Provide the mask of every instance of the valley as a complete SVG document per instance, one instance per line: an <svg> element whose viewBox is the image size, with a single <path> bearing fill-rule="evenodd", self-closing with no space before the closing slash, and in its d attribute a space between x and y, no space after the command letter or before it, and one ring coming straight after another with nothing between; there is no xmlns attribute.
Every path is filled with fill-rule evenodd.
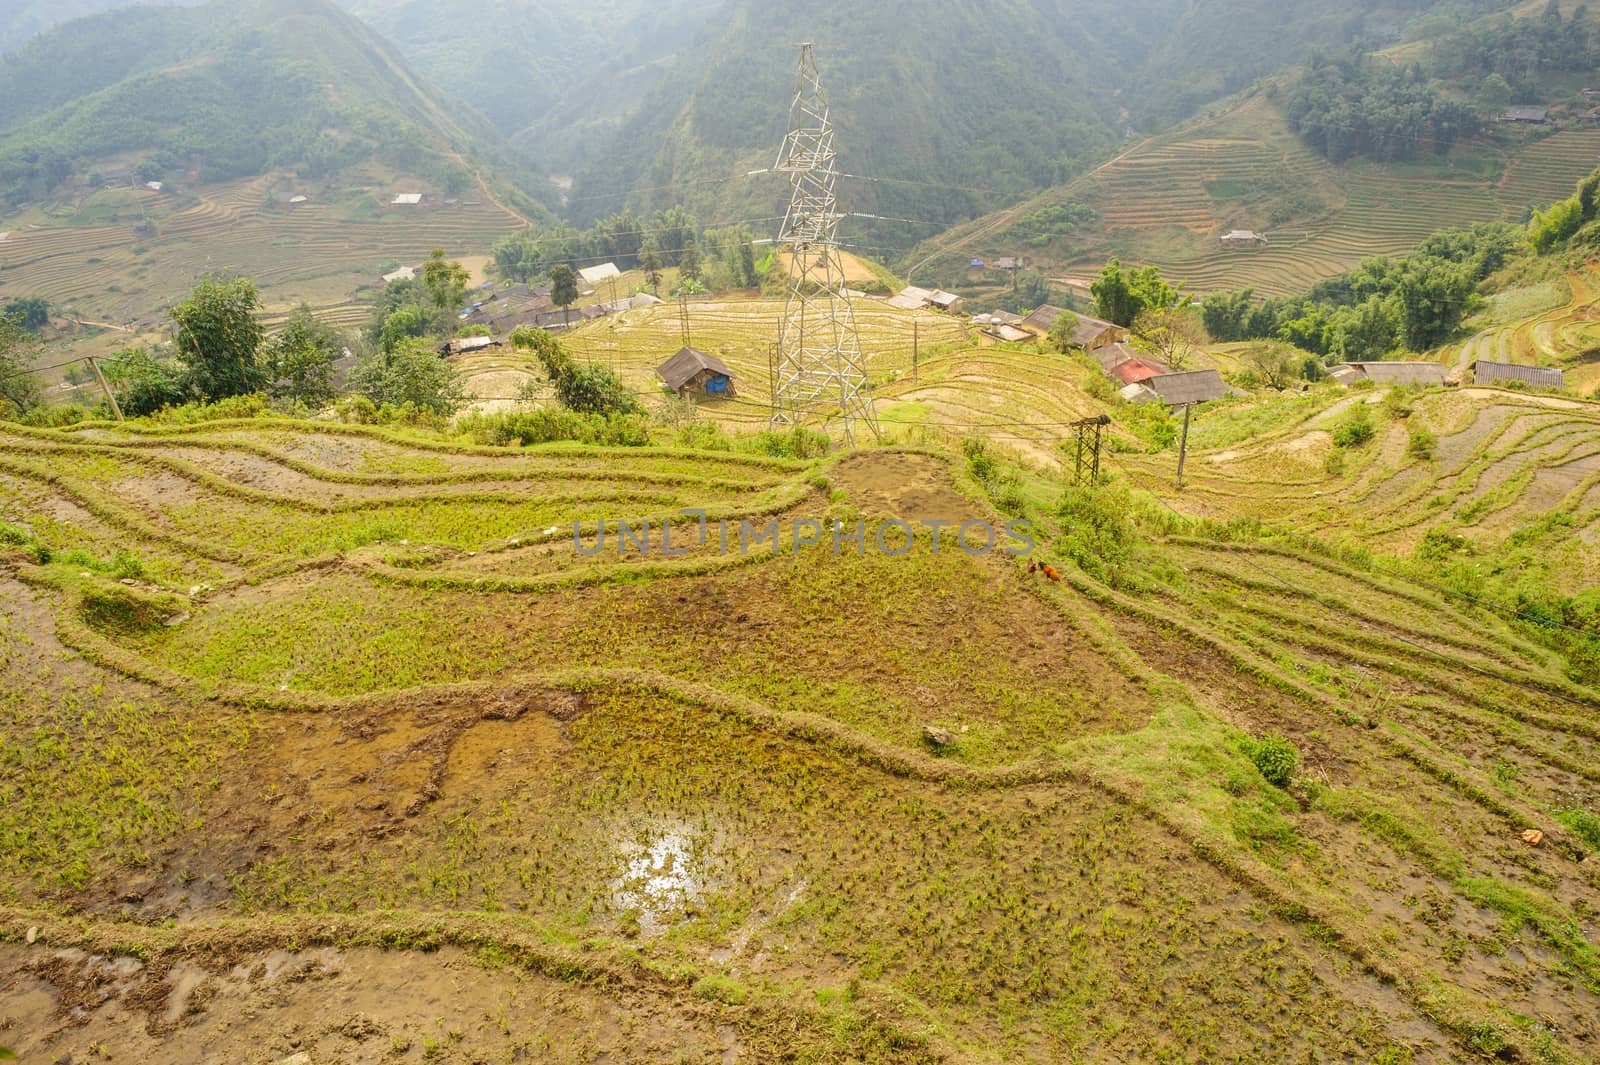
<svg viewBox="0 0 1600 1065"><path fill-rule="evenodd" d="M148 7L84 0L0 12L0 1060L325 1065L1205 1062L1582 1065L1600 1060L1600 126L1590 71L1600 25L1574 3L1155 1L837 7L728 0L459 2L251 0Z"/></svg>

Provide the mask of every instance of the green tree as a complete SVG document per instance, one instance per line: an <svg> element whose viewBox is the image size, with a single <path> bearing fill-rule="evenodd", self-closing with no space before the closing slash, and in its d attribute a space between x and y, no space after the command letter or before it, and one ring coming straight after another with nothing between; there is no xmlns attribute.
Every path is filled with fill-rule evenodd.
<svg viewBox="0 0 1600 1065"><path fill-rule="evenodd" d="M1584 221L1583 207L1579 198L1572 198L1554 204L1544 211L1535 211L1529 226L1529 239L1535 250L1541 253L1549 252L1565 244L1581 227Z"/></svg>
<svg viewBox="0 0 1600 1065"><path fill-rule="evenodd" d="M1095 315L1103 319L1125 327L1130 326L1142 308L1142 304L1134 294L1130 278L1116 258L1102 269L1101 275L1091 284Z"/></svg>
<svg viewBox="0 0 1600 1065"><path fill-rule="evenodd" d="M1065 311L1053 321L1049 334L1050 341L1058 351L1067 352L1073 345L1073 337L1079 325L1079 317L1070 311Z"/></svg>
<svg viewBox="0 0 1600 1065"><path fill-rule="evenodd" d="M662 278L663 267L661 259L653 245L648 245L641 255L640 264L645 273L645 279L651 290L652 294L659 296L659 288Z"/></svg>
<svg viewBox="0 0 1600 1065"><path fill-rule="evenodd" d="M1134 321L1133 332L1156 353L1160 360L1178 371L1205 345L1208 339L1199 314L1188 306L1165 305L1146 307Z"/></svg>
<svg viewBox="0 0 1600 1065"><path fill-rule="evenodd" d="M553 302L567 312L567 319L570 323L570 308L579 298L577 276L571 267L563 263L553 268L549 275L552 286L551 298Z"/></svg>
<svg viewBox="0 0 1600 1065"><path fill-rule="evenodd" d="M1395 292L1400 309L1402 336L1407 347L1414 351L1425 351L1448 340L1467 313L1477 306L1474 296L1475 281L1468 266L1437 259L1415 257L1407 261L1399 276Z"/></svg>
<svg viewBox="0 0 1600 1065"><path fill-rule="evenodd" d="M447 333L453 327L456 312L460 305L470 274L459 262L447 260L443 249L435 247L422 267L422 282L443 322Z"/></svg>
<svg viewBox="0 0 1600 1065"><path fill-rule="evenodd" d="M28 369L37 341L31 332L24 328L20 315L0 315L0 416L15 417L22 415L39 404L42 393L38 380Z"/></svg>
<svg viewBox="0 0 1600 1065"><path fill-rule="evenodd" d="M407 406L441 416L454 415L466 398L456 369L449 361L439 356L425 340L409 338L397 344L394 350L376 353L359 363L350 376L353 389L379 406L403 407Z"/></svg>
<svg viewBox="0 0 1600 1065"><path fill-rule="evenodd" d="M102 364L103 373L124 415L134 417L145 415L187 402L191 396L186 375L171 363L159 360L146 348L132 348L117 352Z"/></svg>
<svg viewBox="0 0 1600 1065"><path fill-rule="evenodd" d="M1278 390L1285 388L1295 377L1300 365L1300 359L1294 348L1280 342L1268 341L1252 346L1246 353L1243 361L1268 387Z"/></svg>
<svg viewBox="0 0 1600 1065"><path fill-rule="evenodd" d="M558 401L569 410L586 414L639 414L642 408L632 393L610 368L597 363L576 364L557 338L548 332L528 327L520 327L511 334L510 340L515 349L530 352L540 364L548 378L555 384Z"/></svg>
<svg viewBox="0 0 1600 1065"><path fill-rule="evenodd" d="M701 279L703 267L701 253L698 245L692 238L683 248L679 254L679 266L681 278L698 283Z"/></svg>
<svg viewBox="0 0 1600 1065"><path fill-rule="evenodd" d="M1478 101L1485 111L1500 112L1511 103L1513 92L1512 87L1500 73L1490 73L1483 79L1478 92Z"/></svg>
<svg viewBox="0 0 1600 1065"><path fill-rule="evenodd" d="M393 352L406 340L426 336L428 331L428 315L426 309L417 304L399 306L384 319L378 337L379 348L386 352Z"/></svg>
<svg viewBox="0 0 1600 1065"><path fill-rule="evenodd" d="M502 237L493 245L491 253L500 276L526 284L539 273L540 259L540 246L531 231L525 229Z"/></svg>
<svg viewBox="0 0 1600 1065"><path fill-rule="evenodd" d="M1207 295L1202 306L1202 322L1209 335L1219 342L1234 342L1247 339L1247 323L1254 306L1254 292L1251 288L1240 291Z"/></svg>
<svg viewBox="0 0 1600 1065"><path fill-rule="evenodd" d="M206 280L195 287L188 299L169 312L175 325L175 347L178 360L185 366L192 392L208 401L260 391L266 382L266 371L259 358L264 331L256 316L261 304L255 284L248 279Z"/></svg>
<svg viewBox="0 0 1600 1065"><path fill-rule="evenodd" d="M264 352L271 393L275 396L315 407L328 403L336 393L333 383L333 365L345 348L345 339L338 331L316 319L309 306L302 304L291 315L281 332L266 342Z"/></svg>
<svg viewBox="0 0 1600 1065"><path fill-rule="evenodd" d="M1022 272L1014 277L1014 302L1018 311L1035 309L1050 302L1051 292L1047 279L1039 271L1030 270Z"/></svg>
<svg viewBox="0 0 1600 1065"><path fill-rule="evenodd" d="M0 315L17 318L23 328L33 332L38 332L49 324L49 314L50 306L47 300L42 297L22 297L9 301L0 311Z"/></svg>
<svg viewBox="0 0 1600 1065"><path fill-rule="evenodd" d="M681 257L683 250L694 244L699 234L699 226L695 216L680 206L675 206L655 214L653 222L657 246L670 262L682 265Z"/></svg>
<svg viewBox="0 0 1600 1065"><path fill-rule="evenodd" d="M1117 258L1104 267L1100 276L1091 286L1097 316L1125 327L1131 327L1140 314L1147 310L1171 308L1186 306L1190 301L1162 278L1157 268L1150 266L1125 271Z"/></svg>

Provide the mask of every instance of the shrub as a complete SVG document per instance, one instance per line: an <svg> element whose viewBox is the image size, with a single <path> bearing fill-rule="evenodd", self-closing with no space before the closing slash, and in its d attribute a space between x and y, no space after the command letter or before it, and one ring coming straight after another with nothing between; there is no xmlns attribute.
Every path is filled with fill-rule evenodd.
<svg viewBox="0 0 1600 1065"><path fill-rule="evenodd" d="M393 351L378 353L360 362L349 376L354 389L379 407L388 406L399 408L408 405L441 416L451 416L466 400L456 367L436 354L425 341L408 340L397 344Z"/></svg>
<svg viewBox="0 0 1600 1065"><path fill-rule="evenodd" d="M1411 432L1407 448L1408 456L1424 460L1429 460L1433 458L1437 442L1434 434L1424 429L1416 429Z"/></svg>
<svg viewBox="0 0 1600 1065"><path fill-rule="evenodd" d="M741 1005L748 999L748 992L741 984L729 977L719 974L711 974L701 978L693 986L694 994L704 1000L718 1002L729 1005Z"/></svg>
<svg viewBox="0 0 1600 1065"><path fill-rule="evenodd" d="M1375 430L1365 405L1361 405L1348 418L1335 428L1332 435L1335 446L1341 448L1349 448L1361 446L1372 440L1375 434Z"/></svg>
<svg viewBox="0 0 1600 1065"><path fill-rule="evenodd" d="M230 419L248 419L274 413L267 396L260 393L253 393L228 397L212 402L193 402L154 411L148 415L148 420L155 423L170 425L190 425L208 421Z"/></svg>
<svg viewBox="0 0 1600 1065"><path fill-rule="evenodd" d="M456 427L476 443L494 446L525 446L562 441L572 441L595 446L647 446L651 442L648 422L641 416L621 414L583 414L568 410L543 408L534 410L494 414L471 413L461 419Z"/></svg>
<svg viewBox="0 0 1600 1065"><path fill-rule="evenodd" d="M1594 850L1600 851L1600 815L1595 814L1581 808L1571 808L1557 811L1556 816L1559 821L1583 840Z"/></svg>
<svg viewBox="0 0 1600 1065"><path fill-rule="evenodd" d="M674 437L674 444L679 447L701 450L722 451L732 450L733 442L719 426L709 421L695 420L679 426Z"/></svg>
<svg viewBox="0 0 1600 1065"><path fill-rule="evenodd" d="M1269 735L1261 740L1252 742L1247 746L1247 754L1265 780L1277 787L1287 787L1291 780L1299 760L1298 751L1290 741L1278 735Z"/></svg>
<svg viewBox="0 0 1600 1065"><path fill-rule="evenodd" d="M825 456L831 448L831 442L826 433L801 426L795 426L787 432L762 431L754 438L755 450L772 457L802 459L811 459Z"/></svg>
<svg viewBox="0 0 1600 1065"><path fill-rule="evenodd" d="M1108 583L1119 584L1132 556L1137 534L1131 518L1132 502L1126 489L1118 484L1099 488L1066 487L1057 511L1061 521L1061 535L1058 544L1068 558L1082 570Z"/></svg>
<svg viewBox="0 0 1600 1065"><path fill-rule="evenodd" d="M21 419L21 424L33 427L46 428L59 428L77 424L90 415L85 408L75 405L38 406L26 413Z"/></svg>
<svg viewBox="0 0 1600 1065"><path fill-rule="evenodd" d="M963 442L963 452L967 459L969 470L999 510L1013 516L1019 515L1025 507L1026 502L1022 492L1020 475L1014 470L1006 470L989 452L987 442L981 438L969 438Z"/></svg>

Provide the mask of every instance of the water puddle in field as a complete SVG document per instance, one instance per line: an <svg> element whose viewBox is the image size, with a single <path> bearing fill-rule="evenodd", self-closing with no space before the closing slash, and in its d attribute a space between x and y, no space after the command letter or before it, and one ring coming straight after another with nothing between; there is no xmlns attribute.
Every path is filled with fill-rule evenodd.
<svg viewBox="0 0 1600 1065"><path fill-rule="evenodd" d="M647 939L660 935L674 925L699 913L710 889L711 869L718 848L717 833L707 829L697 829L683 822L663 822L638 829L617 845L623 872L611 882L611 903L616 912L636 914L640 936Z"/></svg>

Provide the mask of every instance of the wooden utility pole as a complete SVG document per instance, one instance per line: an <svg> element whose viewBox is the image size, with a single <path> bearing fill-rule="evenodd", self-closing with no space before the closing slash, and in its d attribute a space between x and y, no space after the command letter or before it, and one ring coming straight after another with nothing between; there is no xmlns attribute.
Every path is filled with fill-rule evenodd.
<svg viewBox="0 0 1600 1065"><path fill-rule="evenodd" d="M1177 472L1177 487L1181 492L1183 485L1183 476L1186 459L1187 445L1192 404L1185 404L1180 447L1180 454Z"/></svg>
<svg viewBox="0 0 1600 1065"><path fill-rule="evenodd" d="M114 415L118 422L124 422L124 417L113 393L106 381L95 357L88 355L87 359Z"/></svg>
<svg viewBox="0 0 1600 1065"><path fill-rule="evenodd" d="M919 349L920 321L914 318L913 325L913 352L912 361L913 381L914 385L919 383Z"/></svg>

